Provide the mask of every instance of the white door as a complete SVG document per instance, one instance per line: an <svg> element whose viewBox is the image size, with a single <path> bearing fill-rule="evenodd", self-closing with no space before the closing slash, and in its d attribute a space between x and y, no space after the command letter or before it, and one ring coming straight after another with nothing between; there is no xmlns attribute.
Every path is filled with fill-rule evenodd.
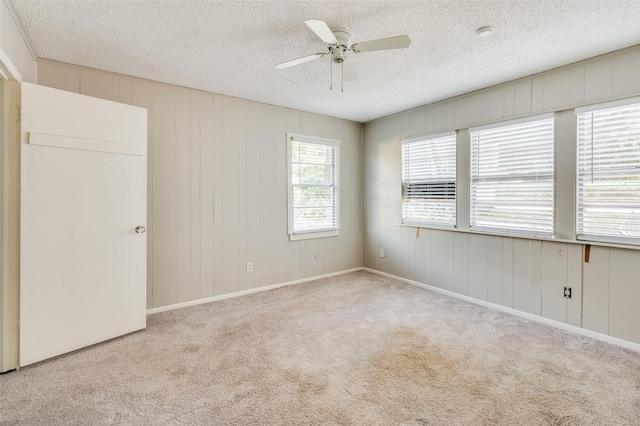
<svg viewBox="0 0 640 426"><path fill-rule="evenodd" d="M146 236L142 227L146 226L146 171L147 113L144 109L30 84L24 82L21 87L21 165L20 366L26 365L141 329L146 328Z"/></svg>

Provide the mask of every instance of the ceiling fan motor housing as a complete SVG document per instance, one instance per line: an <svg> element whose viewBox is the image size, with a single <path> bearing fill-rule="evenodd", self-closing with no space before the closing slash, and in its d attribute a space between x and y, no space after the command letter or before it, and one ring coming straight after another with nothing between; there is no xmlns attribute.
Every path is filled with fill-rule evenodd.
<svg viewBox="0 0 640 426"><path fill-rule="evenodd" d="M329 49L332 55L332 61L335 63L340 63L344 62L345 58L344 53L347 49L344 45L340 45L335 47L330 47Z"/></svg>

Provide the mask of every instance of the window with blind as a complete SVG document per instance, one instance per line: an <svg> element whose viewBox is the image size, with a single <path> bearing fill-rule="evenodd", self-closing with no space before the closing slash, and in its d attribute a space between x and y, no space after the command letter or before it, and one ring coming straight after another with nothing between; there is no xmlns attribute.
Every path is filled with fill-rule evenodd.
<svg viewBox="0 0 640 426"><path fill-rule="evenodd" d="M604 104L577 109L578 126L577 207L577 229L578 239L638 245L640 241L640 97L632 100Z"/></svg>
<svg viewBox="0 0 640 426"><path fill-rule="evenodd" d="M449 133L405 140L402 144L402 185L403 189L402 222L406 224L416 224L456 226L456 132Z"/></svg>
<svg viewBox="0 0 640 426"><path fill-rule="evenodd" d="M471 229L506 234L548 237L553 235L554 177L554 118L552 113L544 115L479 127L470 129L471 137L471 181L470 220Z"/></svg>
<svg viewBox="0 0 640 426"><path fill-rule="evenodd" d="M325 237L338 235L339 226L338 219L338 177L339 141L335 140L288 134L289 196L289 230L290 240Z"/></svg>

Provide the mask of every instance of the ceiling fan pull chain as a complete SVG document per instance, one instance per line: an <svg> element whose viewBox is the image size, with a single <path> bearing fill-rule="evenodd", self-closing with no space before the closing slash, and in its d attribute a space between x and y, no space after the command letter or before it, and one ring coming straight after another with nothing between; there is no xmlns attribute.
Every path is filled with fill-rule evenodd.
<svg viewBox="0 0 640 426"><path fill-rule="evenodd" d="M332 84L333 80L332 75L332 61L331 56L329 61L330 67L330 90L332 90Z"/></svg>
<svg viewBox="0 0 640 426"><path fill-rule="evenodd" d="M344 62L342 62L341 65L341 92L344 92Z"/></svg>

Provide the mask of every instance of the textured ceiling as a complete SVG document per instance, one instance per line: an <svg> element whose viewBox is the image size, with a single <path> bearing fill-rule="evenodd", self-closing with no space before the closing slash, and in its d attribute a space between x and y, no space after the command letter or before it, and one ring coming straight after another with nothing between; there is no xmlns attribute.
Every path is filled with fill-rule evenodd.
<svg viewBox="0 0 640 426"><path fill-rule="evenodd" d="M640 1L547 0L343 1L40 1L12 0L26 33L39 57L46 58L243 98L362 122L640 43ZM330 75L329 56L284 70L274 69L277 63L325 50L325 45L303 24L306 19L324 20L332 27L345 27L353 33L354 42L405 34L410 36L412 43L409 49L353 54L347 59L355 62L360 78L344 85L344 92L340 91L340 66L333 67L334 91L329 91ZM494 27L493 35L479 38L474 30L487 25Z"/></svg>

